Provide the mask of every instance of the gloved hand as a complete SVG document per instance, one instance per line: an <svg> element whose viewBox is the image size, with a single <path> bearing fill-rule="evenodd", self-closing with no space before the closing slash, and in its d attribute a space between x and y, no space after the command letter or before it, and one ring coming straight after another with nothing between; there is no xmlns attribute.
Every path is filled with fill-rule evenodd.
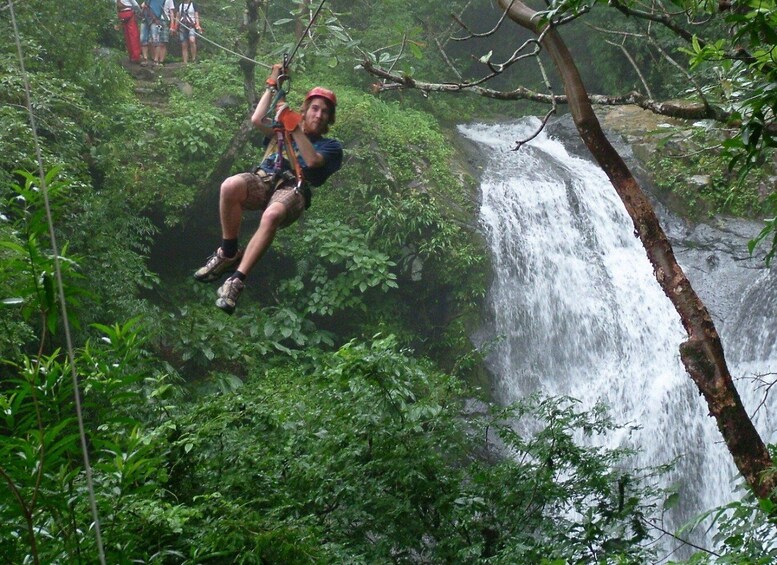
<svg viewBox="0 0 777 565"><path fill-rule="evenodd" d="M287 104L283 103L277 106L277 110L274 122L282 124L285 130L291 132L298 127L302 119L302 115L290 109Z"/></svg>
<svg viewBox="0 0 777 565"><path fill-rule="evenodd" d="M279 76L283 73L283 68L281 64L274 64L272 67L271 72L269 76L266 80L267 85L273 88L277 88L278 84L277 84Z"/></svg>

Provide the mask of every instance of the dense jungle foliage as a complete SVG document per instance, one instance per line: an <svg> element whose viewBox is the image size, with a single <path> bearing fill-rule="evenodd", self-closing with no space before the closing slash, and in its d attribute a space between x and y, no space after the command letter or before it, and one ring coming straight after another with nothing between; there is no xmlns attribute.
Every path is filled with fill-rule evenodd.
<svg viewBox="0 0 777 565"><path fill-rule="evenodd" d="M475 229L476 179L449 125L476 118L516 117L545 111L531 102L501 102L463 95L429 96L399 91L373 94L374 78L357 68L364 57L434 81L450 75L436 44L455 29L447 13L465 10L464 17L491 25L500 18L490 2L328 1L293 64L292 103L316 83L335 89L339 103L334 135L345 145L345 167L317 193L304 220L282 232L251 278L234 317L214 308L215 290L192 281L191 274L219 243L214 167L250 110L249 95L235 50L246 49L246 7L260 9L258 61L266 66L290 51L315 4L307 1L205 0L197 1L204 31L198 63L175 69L173 82L155 78L151 94L137 90L111 1L36 0L0 3L0 525L0 561L7 563L113 563L648 563L658 559L661 514L677 497L654 487L659 469L630 469L628 449L610 451L578 445L575 436L613 433L617 428L603 408L583 413L572 399L528 398L512 407L490 406L481 358L469 341L489 279L488 259ZM723 562L769 563L774 549L768 502L745 500L720 513L719 548ZM585 77L592 91L637 88L634 70L583 28L570 28L569 39L589 61ZM488 48L497 56L514 50L515 30L502 28L493 39L446 43L447 52L471 75ZM646 50L636 53L662 96L679 96L688 84ZM261 139L251 138L233 161L231 172L248 170L261 155ZM521 77L525 87L540 88L544 79L535 69ZM267 67L259 65L255 77L261 89ZM255 227L256 217L248 217L243 238ZM179 51L172 40L169 60L177 63ZM712 554L700 552L691 562L704 563ZM516 434L520 421L536 433ZM608 15L593 13L602 26Z"/></svg>

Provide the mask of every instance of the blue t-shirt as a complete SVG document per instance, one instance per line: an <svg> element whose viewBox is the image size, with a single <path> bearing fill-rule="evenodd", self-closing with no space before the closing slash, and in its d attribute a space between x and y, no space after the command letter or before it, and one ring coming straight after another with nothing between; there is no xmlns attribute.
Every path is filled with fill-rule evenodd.
<svg viewBox="0 0 777 565"><path fill-rule="evenodd" d="M155 17L158 19L162 19L162 11L164 3L164 0L148 0L148 4Z"/></svg>
<svg viewBox="0 0 777 565"><path fill-rule="evenodd" d="M342 144L335 139L320 137L315 138L308 136L314 148L324 159L324 163L321 167L309 168L296 148L296 143L294 146L300 165L303 171L304 180L311 185L316 187L320 186L334 173L339 170L342 164L343 151ZM260 168L269 173L273 172L277 155L277 151L270 155L260 164ZM282 171L292 170L291 165L285 157L283 161ZM269 142L269 138L265 138L265 147Z"/></svg>

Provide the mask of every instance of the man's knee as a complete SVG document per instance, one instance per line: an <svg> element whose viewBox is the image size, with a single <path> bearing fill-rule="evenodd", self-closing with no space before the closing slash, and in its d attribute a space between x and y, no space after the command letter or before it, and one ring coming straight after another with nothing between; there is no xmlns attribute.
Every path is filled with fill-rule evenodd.
<svg viewBox="0 0 777 565"><path fill-rule="evenodd" d="M261 219L261 225L276 230L280 228L286 217L286 209L282 204L274 203L267 208L263 213Z"/></svg>
<svg viewBox="0 0 777 565"><path fill-rule="evenodd" d="M247 187L245 181L238 174L227 178L222 183L220 189L221 197L230 200L241 202L246 199L247 191Z"/></svg>

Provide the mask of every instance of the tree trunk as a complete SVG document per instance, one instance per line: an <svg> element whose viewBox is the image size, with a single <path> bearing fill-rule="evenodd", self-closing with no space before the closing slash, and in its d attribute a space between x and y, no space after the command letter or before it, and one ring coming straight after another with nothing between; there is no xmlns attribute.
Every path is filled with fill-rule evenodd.
<svg viewBox="0 0 777 565"><path fill-rule="evenodd" d="M243 73L244 90L247 106L247 115L214 166L203 185L206 188L198 193L191 207L189 218L201 218L203 213L213 210L218 204L218 188L223 180L230 175L232 167L237 157L243 149L254 131L251 115L258 101L256 93L255 74L256 64L252 62L256 57L261 36L258 30L259 10L262 5L266 14L268 0L246 0L246 28L247 46L245 54L246 59L240 59L239 65Z"/></svg>
<svg viewBox="0 0 777 565"><path fill-rule="evenodd" d="M759 498L771 497L776 482L774 475L767 473L772 464L768 451L743 406L727 366L721 341L708 311L696 293L676 260L671 246L650 203L621 157L606 138L596 117L573 59L561 38L555 30L549 30L541 41L542 46L552 58L562 79L570 110L581 137L614 186L634 224L635 233L640 239L653 266L656 278L664 292L674 305L689 337L680 347L681 358L690 376L707 402L710 414L715 418L719 429L739 471ZM539 14L518 0L499 0L499 4L513 21L537 34L541 29L538 24Z"/></svg>

